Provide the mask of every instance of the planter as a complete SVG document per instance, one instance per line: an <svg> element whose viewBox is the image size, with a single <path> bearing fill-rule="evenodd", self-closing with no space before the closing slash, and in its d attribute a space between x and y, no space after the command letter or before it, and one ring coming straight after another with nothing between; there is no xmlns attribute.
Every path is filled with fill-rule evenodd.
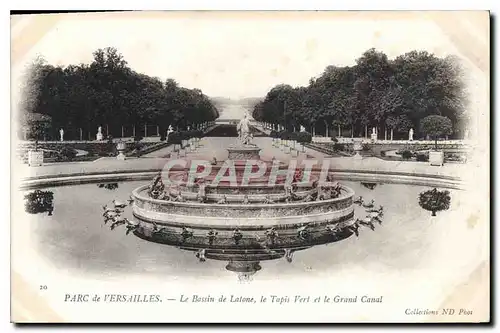
<svg viewBox="0 0 500 333"><path fill-rule="evenodd" d="M362 156L360 155L360 151L362 151L362 144L359 142L355 142L354 145L353 149L355 153L355 156L354 154L353 158L358 159L362 159Z"/></svg>
<svg viewBox="0 0 500 333"><path fill-rule="evenodd" d="M430 151L429 154L429 162L431 166L442 166L444 163L444 152L442 151Z"/></svg>
<svg viewBox="0 0 500 333"><path fill-rule="evenodd" d="M29 151L28 152L28 165L31 166L42 166L43 164L44 157L43 155L43 151L39 150L40 151L31 150Z"/></svg>

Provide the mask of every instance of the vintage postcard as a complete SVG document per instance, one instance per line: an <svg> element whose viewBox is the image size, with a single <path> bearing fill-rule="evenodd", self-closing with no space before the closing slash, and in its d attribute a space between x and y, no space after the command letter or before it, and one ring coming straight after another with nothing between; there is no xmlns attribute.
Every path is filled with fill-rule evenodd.
<svg viewBox="0 0 500 333"><path fill-rule="evenodd" d="M11 15L12 119L11 321L17 323L414 323L443 322L485 323L490 321L490 102L490 14L486 11L355 11L295 12L140 11L118 12Z"/></svg>

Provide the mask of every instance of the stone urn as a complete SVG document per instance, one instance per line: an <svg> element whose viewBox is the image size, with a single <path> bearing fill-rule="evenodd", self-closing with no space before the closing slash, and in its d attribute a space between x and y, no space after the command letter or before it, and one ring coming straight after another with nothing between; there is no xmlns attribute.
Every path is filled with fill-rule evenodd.
<svg viewBox="0 0 500 333"><path fill-rule="evenodd" d="M353 151L354 149L355 155L354 154L353 158L358 159L362 159L362 155L361 157L360 152L362 150L362 146L361 142L356 141L355 143L354 141Z"/></svg>
<svg viewBox="0 0 500 333"><path fill-rule="evenodd" d="M126 142L122 142L122 141L117 143L117 152L118 150L117 160L125 160L126 158L124 152L126 149Z"/></svg>

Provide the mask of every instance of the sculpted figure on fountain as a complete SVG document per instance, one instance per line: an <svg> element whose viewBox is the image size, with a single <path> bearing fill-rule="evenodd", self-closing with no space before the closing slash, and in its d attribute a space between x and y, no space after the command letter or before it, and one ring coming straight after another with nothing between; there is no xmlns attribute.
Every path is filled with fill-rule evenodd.
<svg viewBox="0 0 500 333"><path fill-rule="evenodd" d="M249 125L249 121L246 114L245 115L240 121L237 126L237 129L239 137L240 142L244 145L252 144L251 143L251 139L252 137L250 131Z"/></svg>

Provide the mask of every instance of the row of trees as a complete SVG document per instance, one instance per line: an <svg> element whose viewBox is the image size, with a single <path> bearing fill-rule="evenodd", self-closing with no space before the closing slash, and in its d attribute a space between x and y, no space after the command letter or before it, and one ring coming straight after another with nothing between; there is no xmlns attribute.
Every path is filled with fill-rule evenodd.
<svg viewBox="0 0 500 333"><path fill-rule="evenodd" d="M28 68L24 85L21 120L25 133L32 137L42 129L48 138L58 138L60 128L64 129L64 138L77 139L82 135L84 139L95 138L97 127L102 126L104 135L121 136L125 128L129 137L133 128L136 135L143 135L142 130L147 124L160 126L160 135L164 135L170 124L175 128L185 129L189 126L193 128L202 123L214 120L219 116L218 110L201 90L180 87L172 78L163 82L157 78L138 73L130 69L120 53L115 48L97 49L93 54L94 58L91 64L72 65L64 67L47 64L43 59L38 59Z"/></svg>
<svg viewBox="0 0 500 333"><path fill-rule="evenodd" d="M279 126L288 130L297 130L302 125L309 131L328 136L337 135L339 128L344 136L367 136L372 127L376 127L379 134L391 129L397 137L408 136L409 129L413 128L417 137L422 135L420 121L430 115L439 115L449 118L453 125L453 136L463 136L464 126L468 120L465 111L467 100L463 82L463 71L455 57L439 58L427 52L412 51L391 60L383 53L371 48L359 58L354 66L348 67L328 66L319 78L312 78L307 87L294 87L284 84L276 86L270 90L264 100L254 106L253 115L255 120L273 124L275 128Z"/></svg>

